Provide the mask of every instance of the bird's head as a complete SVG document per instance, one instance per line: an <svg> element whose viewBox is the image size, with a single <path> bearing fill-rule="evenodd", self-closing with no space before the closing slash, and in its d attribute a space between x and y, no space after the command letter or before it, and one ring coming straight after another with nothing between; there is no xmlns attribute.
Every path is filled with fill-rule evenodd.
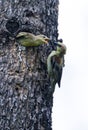
<svg viewBox="0 0 88 130"><path fill-rule="evenodd" d="M64 55L65 53L66 55L66 51L67 49L65 45L66 44L64 44L61 42L55 42L55 44L57 47L57 51L61 51L59 52Z"/></svg>
<svg viewBox="0 0 88 130"><path fill-rule="evenodd" d="M49 41L50 40L47 36L40 34L41 35L37 35L36 38L38 39L43 43L47 44Z"/></svg>

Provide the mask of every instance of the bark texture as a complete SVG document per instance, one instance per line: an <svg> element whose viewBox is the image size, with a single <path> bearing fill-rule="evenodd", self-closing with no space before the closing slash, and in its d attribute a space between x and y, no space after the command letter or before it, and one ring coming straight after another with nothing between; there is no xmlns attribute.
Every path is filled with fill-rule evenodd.
<svg viewBox="0 0 88 130"><path fill-rule="evenodd" d="M46 61L48 55L54 46L53 47L53 42L57 40L58 34L57 28L58 24L58 0L0 0L0 130L52 130L52 116L53 96L51 92L51 88L49 78L47 74L47 70ZM27 48L23 47L18 43L16 43L14 38L19 31L27 31L36 34L44 34L51 38L53 40L48 45L44 45L37 47L31 47Z"/></svg>

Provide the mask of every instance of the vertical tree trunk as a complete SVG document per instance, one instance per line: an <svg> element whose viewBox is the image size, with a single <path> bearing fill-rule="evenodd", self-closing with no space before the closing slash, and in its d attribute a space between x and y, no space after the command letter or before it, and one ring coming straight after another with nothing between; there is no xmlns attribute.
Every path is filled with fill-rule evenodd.
<svg viewBox="0 0 88 130"><path fill-rule="evenodd" d="M49 78L47 74L47 70L46 61L48 55L52 49L53 47L53 42L57 40L58 34L57 28L58 24L58 0L0 0L0 130L52 130L52 123L51 119L53 100L53 96L51 92L51 88ZM37 47L32 47L26 48L15 42L14 38L19 31L27 31L36 34L44 34L51 38L53 40L48 45L44 45Z"/></svg>

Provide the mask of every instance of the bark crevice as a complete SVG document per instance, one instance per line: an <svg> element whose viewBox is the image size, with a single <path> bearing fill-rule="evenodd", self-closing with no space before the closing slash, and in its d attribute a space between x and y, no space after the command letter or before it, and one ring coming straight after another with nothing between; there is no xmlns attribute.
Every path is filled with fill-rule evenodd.
<svg viewBox="0 0 88 130"><path fill-rule="evenodd" d="M53 45L54 41L56 41L58 36L58 28L57 30L58 22L58 0L41 0L43 1L35 0L24 0L13 0L15 1L10 0L4 1L5 0L0 0L0 130L52 130L52 120L51 120L53 101L53 96L51 92L51 88L49 78L47 74L47 69L46 62L48 54L49 54L54 46ZM19 31L25 31L36 34L44 34L51 38L52 40L48 45L44 45L37 47L31 47L27 48L23 47L18 43L16 43L15 38L15 37Z"/></svg>

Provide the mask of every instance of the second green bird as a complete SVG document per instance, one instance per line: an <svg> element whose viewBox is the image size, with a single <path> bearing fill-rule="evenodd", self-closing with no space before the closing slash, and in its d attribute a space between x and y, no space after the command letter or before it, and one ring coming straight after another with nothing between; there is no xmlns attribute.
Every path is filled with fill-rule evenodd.
<svg viewBox="0 0 88 130"><path fill-rule="evenodd" d="M58 42L54 44L57 46L56 50L53 50L49 55L47 59L47 69L51 84L52 88L52 94L54 92L56 83L58 83L59 88L60 86L60 85L62 74L64 63L64 56L66 53L66 47L62 42Z"/></svg>

